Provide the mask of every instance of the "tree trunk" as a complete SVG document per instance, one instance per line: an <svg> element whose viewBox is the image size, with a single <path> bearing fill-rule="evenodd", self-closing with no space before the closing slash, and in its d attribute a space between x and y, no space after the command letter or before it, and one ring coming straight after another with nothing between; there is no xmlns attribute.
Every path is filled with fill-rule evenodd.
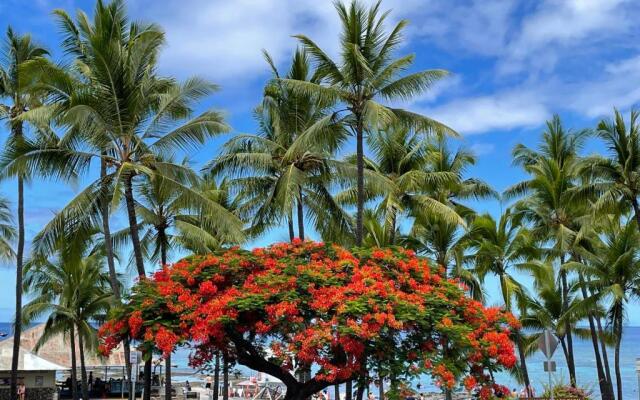
<svg viewBox="0 0 640 400"><path fill-rule="evenodd" d="M152 354L149 355L149 360L145 361L144 366L144 371L143 400L151 400L151 385L152 379L151 381L152 369Z"/></svg>
<svg viewBox="0 0 640 400"><path fill-rule="evenodd" d="M213 393L213 399L211 400L218 400L219 396L220 376L220 356L217 352L215 356L214 368L214 372Z"/></svg>
<svg viewBox="0 0 640 400"><path fill-rule="evenodd" d="M71 326L70 340L71 342L71 383L72 387L71 389L72 395L72 399L78 400L77 385L77 372L76 351L75 330L73 326Z"/></svg>
<svg viewBox="0 0 640 400"><path fill-rule="evenodd" d="M17 398L17 378L22 329L22 302L23 286L22 282L23 278L23 262L25 238L24 215L24 184L23 179L20 175L18 178L18 239L16 257L15 316L12 355L11 373L10 378L11 383L10 392L11 398ZM22 131L20 127L20 136Z"/></svg>
<svg viewBox="0 0 640 400"><path fill-rule="evenodd" d="M616 378L617 400L623 400L622 389L622 381L620 365L620 351L622 336L623 329L621 309L616 317L616 325L617 327L615 331L615 342L614 365Z"/></svg>
<svg viewBox="0 0 640 400"><path fill-rule="evenodd" d="M590 311L588 315L588 319L590 330L592 343L596 360L596 366L599 384L602 400L614 400L610 397L614 394L609 392L609 383L607 382L603 367L598 341L597 331L595 325L593 312ZM586 300L588 296L586 285L583 275L579 273L579 280L582 297Z"/></svg>
<svg viewBox="0 0 640 400"><path fill-rule="evenodd" d="M514 333L516 337L516 343L518 348L518 352L520 360L520 366L527 394L529 397L533 397L532 393L530 393L530 381L527 368L526 361L526 357L523 340L521 333L518 329ZM510 294L507 288L507 277L505 273L500 273L499 276L503 300L505 304L505 308L510 312L512 311Z"/></svg>
<svg viewBox="0 0 640 400"><path fill-rule="evenodd" d="M15 317L10 380L10 394L11 398L17 398L17 378L22 328L22 299L23 289L22 285L23 275L23 263L25 240L24 211L24 182L23 178L20 174L17 179L18 211L18 240L16 254L16 272ZM12 135L16 140L21 140L23 136L23 121L15 120L21 109L18 101L12 108L11 117L11 125Z"/></svg>
<svg viewBox="0 0 640 400"><path fill-rule="evenodd" d="M125 178L125 199L133 251L137 271L140 278L142 278L146 276L139 235L132 183L133 176L129 174ZM151 357L144 363L144 393L143 400L150 400L151 378ZM132 388L133 393L135 393L135 388Z"/></svg>
<svg viewBox="0 0 640 400"><path fill-rule="evenodd" d="M105 246L105 253L107 261L109 275L110 285L115 299L114 303L119 304L121 301L121 295L120 286L116 272L112 238L110 229L109 212L109 197L108 187L105 181L107 174L107 161L102 157L100 169L100 177L102 182L101 195L101 214L102 224ZM130 351L130 346L129 339L125 338L123 342L123 348L124 352L126 376L129 398L132 398L131 385L131 374ZM107 154L102 151L103 157Z"/></svg>
<svg viewBox="0 0 640 400"><path fill-rule="evenodd" d="M396 228L397 220L397 210L394 209L391 221L391 225L389 235L389 245L394 245L395 243Z"/></svg>
<svg viewBox="0 0 640 400"><path fill-rule="evenodd" d="M113 247L110 229L109 216L109 204L107 186L105 181L107 174L107 169L106 160L101 159L100 175L102 183L101 194L101 211L102 225L105 244L105 252L107 261L110 283L115 299L120 303L121 295L115 264L113 252ZM105 154L103 151L103 157Z"/></svg>
<svg viewBox="0 0 640 400"><path fill-rule="evenodd" d="M602 351L602 355L605 373L609 386L609 391L613 397L613 382L609 363L607 345L605 341L604 334L600 318L596 316L595 320L597 328L601 351Z"/></svg>
<svg viewBox="0 0 640 400"><path fill-rule="evenodd" d="M345 382L345 400L352 400L352 395L353 387L352 380L347 380L349 381Z"/></svg>
<svg viewBox="0 0 640 400"><path fill-rule="evenodd" d="M333 400L340 400L340 385L334 385L334 395L335 399Z"/></svg>
<svg viewBox="0 0 640 400"><path fill-rule="evenodd" d="M363 400L366 384L366 378L364 373L360 373L362 374L359 376L357 384L358 384L356 395L356 400Z"/></svg>
<svg viewBox="0 0 640 400"><path fill-rule="evenodd" d="M526 390L529 397L533 397L533 393L530 392L530 388L531 388L526 361L526 357L523 340L522 336L519 330L515 332L516 336L517 343L521 369Z"/></svg>
<svg viewBox="0 0 640 400"><path fill-rule="evenodd" d="M165 360L165 399L167 400L171 400L172 398L172 386L171 379L172 381L171 368L171 354L172 353L168 354Z"/></svg>
<svg viewBox="0 0 640 400"><path fill-rule="evenodd" d="M226 355L223 355L223 400L228 400L229 398L229 364Z"/></svg>
<svg viewBox="0 0 640 400"><path fill-rule="evenodd" d="M356 121L356 143L357 147L356 152L357 176L357 202L356 225L356 246L362 246L364 230L363 229L363 219L365 198L364 185L364 137L362 115L355 113ZM349 392L347 392L347 400L351 400L351 396Z"/></svg>
<svg viewBox="0 0 640 400"><path fill-rule="evenodd" d="M571 325L568 320L565 324L567 353L567 363L570 379L570 383L572 387L576 387L576 376L573 349L573 343L571 330ZM561 278L562 294L562 305L563 311L565 313L569 306L569 289L567 279L567 274L565 270L561 270L560 274ZM560 258L561 267L565 262L565 257L563 253Z"/></svg>
<svg viewBox="0 0 640 400"><path fill-rule="evenodd" d="M293 240L295 237L294 226L292 212L290 211L288 216L287 219L288 224L289 236L290 241L294 241Z"/></svg>
<svg viewBox="0 0 640 400"><path fill-rule="evenodd" d="M171 400L172 396L172 383L171 368L172 370L171 361L171 353L169 353L165 360L165 396L166 400ZM164 226L158 227L158 234L160 241L161 263L163 267L167 264L167 249L166 232Z"/></svg>
<svg viewBox="0 0 640 400"><path fill-rule="evenodd" d="M84 344L82 336L78 327L78 340L80 361L81 373L81 379L82 399L86 400L90 399L89 394L87 377L87 373L86 369L84 351Z"/></svg>
<svg viewBox="0 0 640 400"><path fill-rule="evenodd" d="M299 237L301 240L305 240L304 225L304 217L302 189L299 185L298 188L297 211L298 223L298 227Z"/></svg>
<svg viewBox="0 0 640 400"><path fill-rule="evenodd" d="M132 184L133 176L130 174L125 177L125 199L131 238L132 242L132 245L136 267L139 277L145 277L145 271L144 262L142 254L138 228Z"/></svg>

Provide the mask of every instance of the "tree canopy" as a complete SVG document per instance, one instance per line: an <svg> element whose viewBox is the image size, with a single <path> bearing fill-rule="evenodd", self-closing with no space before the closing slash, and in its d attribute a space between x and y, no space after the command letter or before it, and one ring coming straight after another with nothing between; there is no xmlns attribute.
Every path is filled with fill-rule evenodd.
<svg viewBox="0 0 640 400"><path fill-rule="evenodd" d="M332 384L343 382L382 366L395 368L399 375L430 373L442 387L453 388L459 383L486 396L506 390L492 381L491 375L504 367L511 368L516 362L513 345L509 338L510 329L520 326L514 317L498 308L488 308L465 295L463 286L457 281L444 279L440 269L434 268L412 251L400 248L347 250L337 245L297 240L292 243L280 243L251 251L234 248L205 256L192 256L164 268L135 286L129 299L101 329L101 352L107 354L126 337L141 341L142 345L168 354L178 345L193 346L192 367L209 362L216 352L221 352L238 363L278 378L287 386L287 399L302 399ZM316 374L306 382L297 381L294 371L314 366Z"/></svg>

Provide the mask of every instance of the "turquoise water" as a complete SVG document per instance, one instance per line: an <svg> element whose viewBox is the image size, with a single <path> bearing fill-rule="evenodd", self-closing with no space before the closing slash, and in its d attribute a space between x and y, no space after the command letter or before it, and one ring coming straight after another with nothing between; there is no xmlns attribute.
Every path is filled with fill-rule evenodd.
<svg viewBox="0 0 640 400"><path fill-rule="evenodd" d="M623 385L624 399L634 400L639 399L638 388L638 377L635 370L635 360L640 357L640 327L626 327L621 348L621 367L623 378ZM582 386L590 387L594 393L594 397L598 396L597 377L593 348L590 340L574 339L574 348L578 383ZM548 381L547 374L543 369L544 356L539 352L528 358L527 363L531 380L537 392L541 393L543 387ZM554 377L555 381L568 381L568 372L562 351L559 347L553 358L557 364L557 371ZM188 364L189 349L179 349L172 358L173 364L178 366L178 370L189 371ZM511 388L518 387L514 379L507 374L499 374L497 378L499 382ZM438 391L432 384L427 376L419 381L414 381L414 386L420 383L423 391ZM0 323L0 332L10 333L10 324ZM613 373L613 349L609 350L610 365ZM245 374L250 372L242 367L235 367Z"/></svg>

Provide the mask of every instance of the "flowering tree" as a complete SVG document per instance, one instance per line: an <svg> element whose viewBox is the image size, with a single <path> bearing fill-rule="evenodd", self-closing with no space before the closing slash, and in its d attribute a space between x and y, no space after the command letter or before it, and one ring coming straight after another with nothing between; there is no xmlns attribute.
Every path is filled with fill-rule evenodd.
<svg viewBox="0 0 640 400"><path fill-rule="evenodd" d="M492 373L505 367L510 369L516 362L509 330L519 324L512 315L495 308L488 308L466 296L459 282L444 279L440 270L434 269L412 252L399 248L348 251L336 245L296 241L248 251L235 248L203 257L190 257L163 269L137 284L128 300L101 329L101 352L106 355L127 336L167 354L180 344L194 347L190 364L197 366L210 361L215 352L222 352L240 364L280 379L287 387L286 399L304 399L330 385L347 381L384 367L400 368L405 375L428 373L443 387L453 388L460 383L483 399L507 389L492 382ZM316 375L304 382L296 379L294 368L312 370L312 365Z"/></svg>

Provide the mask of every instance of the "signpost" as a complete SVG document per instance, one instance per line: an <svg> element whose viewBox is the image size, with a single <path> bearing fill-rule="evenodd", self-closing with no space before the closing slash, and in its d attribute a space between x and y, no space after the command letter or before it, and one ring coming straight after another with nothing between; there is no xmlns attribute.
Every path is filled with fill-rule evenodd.
<svg viewBox="0 0 640 400"><path fill-rule="evenodd" d="M130 351L131 374L131 384L129 388L129 398L136 399L136 382L138 374L138 368L141 357L141 354L137 351Z"/></svg>
<svg viewBox="0 0 640 400"><path fill-rule="evenodd" d="M556 363L553 361L551 359L558 345L558 341L554 334L550 330L546 329L540 337L538 341L538 347L543 353L547 359L544 363L544 370L548 373L548 377L550 396L550 400L554 400L554 397L552 387L552 372L555 372L556 368Z"/></svg>

